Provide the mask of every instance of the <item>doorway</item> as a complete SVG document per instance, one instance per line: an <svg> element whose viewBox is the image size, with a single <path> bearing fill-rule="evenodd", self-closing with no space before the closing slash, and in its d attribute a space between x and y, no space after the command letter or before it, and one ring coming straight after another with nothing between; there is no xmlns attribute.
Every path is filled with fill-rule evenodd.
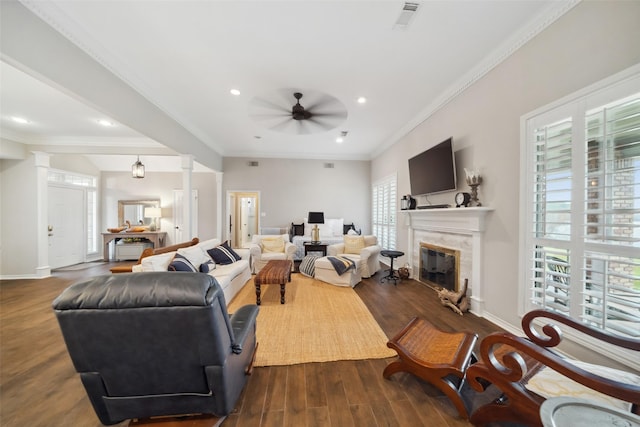
<svg viewBox="0 0 640 427"><path fill-rule="evenodd" d="M64 267L81 263L85 261L85 252L84 247L86 240L84 216L86 212L84 198L84 189L61 187L49 185L48 190L49 258L49 265L51 269Z"/></svg>
<svg viewBox="0 0 640 427"><path fill-rule="evenodd" d="M234 248L239 248L248 247L252 240L253 235L258 233L259 225L259 192L243 191L229 191L227 194L227 217L229 221L229 240Z"/></svg>
<svg viewBox="0 0 640 427"><path fill-rule="evenodd" d="M175 244L187 241L198 235L198 190L193 188L191 196L191 236L187 236L185 231L184 210L184 194L183 190L173 190L174 202L173 207L174 225L174 239L173 243Z"/></svg>

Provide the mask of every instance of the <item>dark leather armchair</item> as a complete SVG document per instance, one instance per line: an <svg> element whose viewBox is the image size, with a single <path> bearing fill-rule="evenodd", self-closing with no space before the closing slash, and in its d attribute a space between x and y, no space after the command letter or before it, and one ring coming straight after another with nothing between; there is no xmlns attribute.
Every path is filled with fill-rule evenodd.
<svg viewBox="0 0 640 427"><path fill-rule="evenodd" d="M52 303L70 355L98 417L103 424L114 424L127 419L199 413L225 416L232 410L245 384L253 362L256 347L255 326L258 309L255 305L244 306L229 318L222 290L212 276L198 273L149 272L100 276L70 286Z"/></svg>

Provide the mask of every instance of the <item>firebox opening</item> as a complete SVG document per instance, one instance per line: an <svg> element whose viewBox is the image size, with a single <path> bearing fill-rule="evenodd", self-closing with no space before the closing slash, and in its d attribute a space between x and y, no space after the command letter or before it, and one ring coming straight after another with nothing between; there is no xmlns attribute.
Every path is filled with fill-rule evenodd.
<svg viewBox="0 0 640 427"><path fill-rule="evenodd" d="M460 251L428 244L421 241L420 246L420 261L419 270L420 268L419 280L424 283L434 288L439 289L443 288L457 292L459 289L458 276L459 269Z"/></svg>

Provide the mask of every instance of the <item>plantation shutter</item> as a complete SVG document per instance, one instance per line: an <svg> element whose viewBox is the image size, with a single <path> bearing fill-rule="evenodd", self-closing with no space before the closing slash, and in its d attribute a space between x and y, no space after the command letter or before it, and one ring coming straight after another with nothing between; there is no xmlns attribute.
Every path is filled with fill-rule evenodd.
<svg viewBox="0 0 640 427"><path fill-rule="evenodd" d="M528 275L529 291L528 308L542 308L562 313L604 330L640 339L640 93L605 103L587 97L527 120L528 162L528 202L530 221L528 227Z"/></svg>
<svg viewBox="0 0 640 427"><path fill-rule="evenodd" d="M571 237L571 219L572 185L573 174L572 167L572 135L573 125L570 117L552 123L536 127L533 131L534 152L532 181L534 185L533 216L533 241L535 246L532 262L533 267L531 297L532 303L538 307L569 314L570 306L569 250L565 244Z"/></svg>
<svg viewBox="0 0 640 427"><path fill-rule="evenodd" d="M373 234L377 237L379 245L386 249L395 249L396 243L396 223L397 201L397 182L395 174L382 179L375 183L372 188L372 222Z"/></svg>
<svg viewBox="0 0 640 427"><path fill-rule="evenodd" d="M586 126L587 146L586 167L587 171L584 236L588 244L584 256L583 320L596 327L638 338L640 337L640 93L614 104L593 109L586 113Z"/></svg>

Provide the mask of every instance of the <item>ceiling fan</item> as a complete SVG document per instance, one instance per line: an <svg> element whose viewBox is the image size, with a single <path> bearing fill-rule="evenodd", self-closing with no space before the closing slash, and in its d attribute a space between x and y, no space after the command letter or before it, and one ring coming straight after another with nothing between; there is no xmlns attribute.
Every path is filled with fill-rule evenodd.
<svg viewBox="0 0 640 427"><path fill-rule="evenodd" d="M291 89L282 89L263 97L255 97L250 102L250 117L269 129L279 132L293 134L309 134L325 132L338 127L347 117L347 111L345 105L333 96L319 92L309 90L304 92ZM305 97L305 105L301 104L302 97Z"/></svg>

